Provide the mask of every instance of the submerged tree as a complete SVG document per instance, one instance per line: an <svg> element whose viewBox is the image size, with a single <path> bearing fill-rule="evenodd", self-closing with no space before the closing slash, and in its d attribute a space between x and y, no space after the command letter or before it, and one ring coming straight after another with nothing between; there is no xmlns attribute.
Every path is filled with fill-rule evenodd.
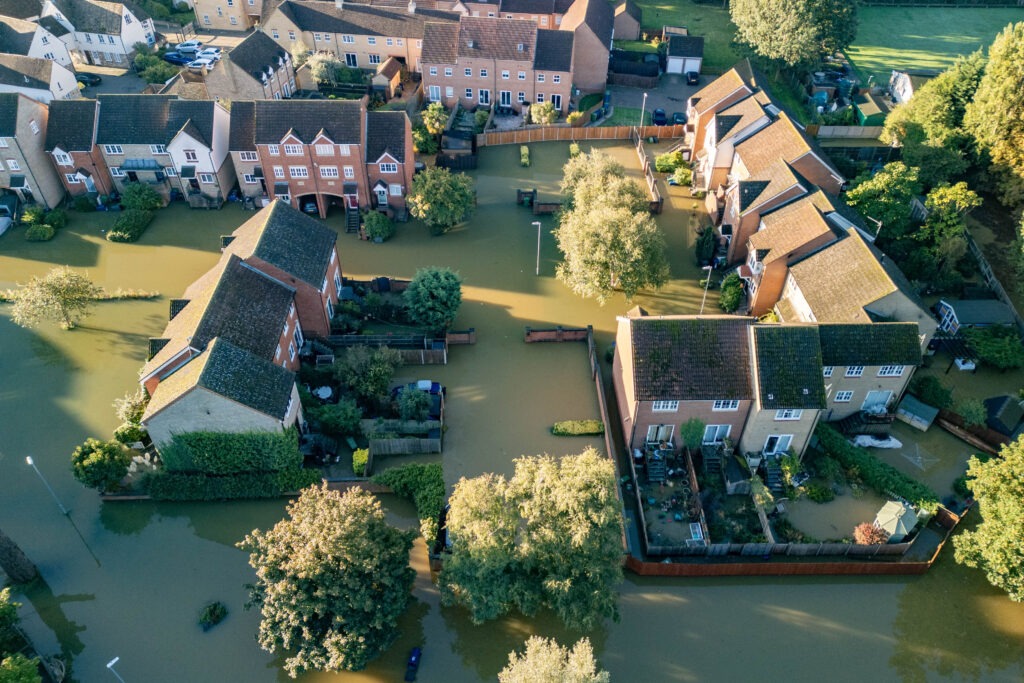
<svg viewBox="0 0 1024 683"><path fill-rule="evenodd" d="M525 651L521 654L514 651L510 653L508 665L498 674L499 683L610 683L610 674L606 671L599 671L595 660L592 646L588 638L583 638L576 643L571 650L558 644L556 640L533 636L525 642Z"/></svg>
<svg viewBox="0 0 1024 683"><path fill-rule="evenodd" d="M452 173L446 168L435 167L427 169L415 175L407 201L411 215L424 221L434 234L444 233L470 216L475 205L475 195L472 178L463 173Z"/></svg>
<svg viewBox="0 0 1024 683"><path fill-rule="evenodd" d="M42 278L32 277L29 282L14 291L12 315L13 322L23 327L32 328L45 318L57 321L63 329L72 329L82 317L87 316L96 298L102 293L102 289L94 284L84 275L63 266L53 269Z"/></svg>
<svg viewBox="0 0 1024 683"><path fill-rule="evenodd" d="M449 329L454 322L462 300L461 287L461 277L449 268L439 267L429 267L418 270L402 296L410 317L415 323L433 332L443 333Z"/></svg>
<svg viewBox="0 0 1024 683"><path fill-rule="evenodd" d="M21 583L33 580L38 574L36 567L28 558L18 545L0 528L0 567L14 582Z"/></svg>

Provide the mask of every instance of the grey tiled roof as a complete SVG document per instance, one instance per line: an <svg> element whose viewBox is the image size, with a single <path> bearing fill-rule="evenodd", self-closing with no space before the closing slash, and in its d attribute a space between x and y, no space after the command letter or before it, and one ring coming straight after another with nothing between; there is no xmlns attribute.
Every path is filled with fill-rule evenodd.
<svg viewBox="0 0 1024 683"><path fill-rule="evenodd" d="M38 26L34 23L13 17L0 16L0 52L21 55L27 55L33 41Z"/></svg>
<svg viewBox="0 0 1024 683"><path fill-rule="evenodd" d="M681 316L677 317L644 317L630 319L633 350L633 370L637 400L743 400L753 398L748 330L754 319L730 316Z"/></svg>
<svg viewBox="0 0 1024 683"><path fill-rule="evenodd" d="M548 70L570 72L571 68L574 34L568 31L537 29L536 54L533 67L537 70Z"/></svg>
<svg viewBox="0 0 1024 683"><path fill-rule="evenodd" d="M122 4L112 2L103 2L99 0L52 0L53 4L67 19L77 32L82 32L113 35L120 35L122 26ZM147 18L144 13L141 18Z"/></svg>
<svg viewBox="0 0 1024 683"><path fill-rule="evenodd" d="M235 101L231 103L229 138L229 151L255 151L255 106L253 101Z"/></svg>
<svg viewBox="0 0 1024 683"><path fill-rule="evenodd" d="M788 325L771 324L754 326L756 362L759 394L762 409L820 409L825 407L825 396L822 375L822 354L817 331L813 325Z"/></svg>
<svg viewBox="0 0 1024 683"><path fill-rule="evenodd" d="M603 45L609 46L612 38L614 25L614 10L608 0L575 0L563 18L563 27L566 23L566 16L572 22L580 20L590 29Z"/></svg>
<svg viewBox="0 0 1024 683"><path fill-rule="evenodd" d="M0 93L0 137L13 137L16 135L17 120L17 115L19 103L19 95L16 93Z"/></svg>
<svg viewBox="0 0 1024 683"><path fill-rule="evenodd" d="M214 120L214 111L215 103L209 100L205 101L197 100L173 100L170 104L166 132L168 143L177 132L183 130L209 147L212 145Z"/></svg>
<svg viewBox="0 0 1024 683"><path fill-rule="evenodd" d="M11 54L0 54L0 84L41 89L46 90L50 89L50 81L53 64L51 60Z"/></svg>
<svg viewBox="0 0 1024 683"><path fill-rule="evenodd" d="M161 144L166 142L168 114L171 101L176 98L168 95L142 95L102 94L98 97L100 104L97 144Z"/></svg>
<svg viewBox="0 0 1024 683"><path fill-rule="evenodd" d="M285 50L264 32L260 31L254 31L229 52L225 58L248 74L253 75L259 72L266 72L268 65L275 70L279 67L278 60L286 54Z"/></svg>
<svg viewBox="0 0 1024 683"><path fill-rule="evenodd" d="M500 4L501 12L531 14L550 14L554 13L554 0L503 0Z"/></svg>
<svg viewBox="0 0 1024 683"><path fill-rule="evenodd" d="M368 112L367 118L366 162L374 163L386 152L401 163L405 163L405 129L407 117L405 112L380 112Z"/></svg>
<svg viewBox="0 0 1024 683"><path fill-rule="evenodd" d="M40 15L42 8L42 4L40 0L0 0L0 14L21 19L26 19Z"/></svg>
<svg viewBox="0 0 1024 683"><path fill-rule="evenodd" d="M51 152L57 147L66 152L91 150L93 143L93 134L98 101L90 99L75 99L73 100L53 100L49 106L49 114L45 144L45 150Z"/></svg>
<svg viewBox="0 0 1024 683"><path fill-rule="evenodd" d="M52 15L48 15L39 18L38 23L56 37L59 38L70 33L69 29Z"/></svg>
<svg viewBox="0 0 1024 683"><path fill-rule="evenodd" d="M845 366L918 365L921 361L921 351L918 324L910 322L881 322L857 324L823 323L818 326L823 366Z"/></svg>
<svg viewBox="0 0 1024 683"><path fill-rule="evenodd" d="M668 56L690 57L703 57L704 45L704 38L701 36L690 36L674 35L670 37L667 53Z"/></svg>
<svg viewBox="0 0 1024 683"><path fill-rule="evenodd" d="M285 14L301 31L323 31L344 34L407 38L418 39L423 37L424 24L429 21L441 21L458 22L459 14L454 12L420 9L410 14L406 8L387 8L347 3L341 10L332 2L299 2L289 1L281 4L277 10Z"/></svg>
<svg viewBox="0 0 1024 683"><path fill-rule="evenodd" d="M321 131L337 144L359 144L361 140L361 116L364 108L360 101L330 100L263 100L254 102L255 112L254 141L258 144L278 144L290 131L306 144L310 143Z"/></svg>
<svg viewBox="0 0 1024 683"><path fill-rule="evenodd" d="M308 216L284 202L274 201L232 232L233 239L223 252L245 259L253 256L282 270L319 290L327 273L338 234L315 219Z"/></svg>

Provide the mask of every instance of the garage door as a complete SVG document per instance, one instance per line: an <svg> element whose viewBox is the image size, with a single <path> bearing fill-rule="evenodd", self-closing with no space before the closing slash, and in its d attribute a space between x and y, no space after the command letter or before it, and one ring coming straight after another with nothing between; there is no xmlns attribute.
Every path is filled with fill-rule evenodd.
<svg viewBox="0 0 1024 683"><path fill-rule="evenodd" d="M684 71L687 72L691 72L691 71L699 73L701 69L701 59L697 58L686 58Z"/></svg>
<svg viewBox="0 0 1024 683"><path fill-rule="evenodd" d="M679 74L683 73L683 68L685 60L684 58L676 57L670 57L667 59L666 70L667 73L675 74Z"/></svg>

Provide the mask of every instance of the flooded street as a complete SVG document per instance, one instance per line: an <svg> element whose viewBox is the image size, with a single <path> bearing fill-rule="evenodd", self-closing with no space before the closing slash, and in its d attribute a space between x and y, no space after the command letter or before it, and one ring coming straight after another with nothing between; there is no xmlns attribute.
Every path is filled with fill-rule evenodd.
<svg viewBox="0 0 1024 683"><path fill-rule="evenodd" d="M105 243L99 231L107 215L78 216L52 243L27 244L16 229L0 239L0 290L63 263L86 271L99 285L162 291L160 301L101 304L77 331L63 332L48 323L28 331L10 323L8 306L0 308L0 525L37 564L45 580L20 597L26 630L42 652L64 654L79 682L113 680L104 664L118 655L118 672L128 682L289 681L277 661L255 644L259 613L243 610L252 571L235 543L254 527L267 528L282 517L286 501L194 504L103 503L72 479L68 462L72 449L89 435L107 438L116 423L110 402L134 387L148 339L166 323L167 301L216 261L219 238L249 216L233 204L218 212L190 211L179 206L162 212L138 245ZM467 226L438 238L417 222L400 225L393 241L377 245L341 234L338 249L346 276L359 277L382 274L408 278L420 266L449 265L464 276L464 302L455 327L477 330L477 345L451 348L448 367L403 367L402 377L434 379L448 385L447 431L442 459L447 483L489 471L511 474L513 458L526 453L575 453L600 439L552 437L548 429L557 420L598 417L584 344L524 344L523 327L594 326L602 356L612 338L616 316L637 303L653 313L696 313L702 296L693 259L689 201L674 187L658 220L669 245L673 280L663 291L625 302L620 295L603 307L577 298L553 277L557 255L550 216L543 219L540 277L535 275L536 237L532 212L513 204L517 186L555 193L567 145L532 145L533 167L520 168L516 146L484 149L476 176L481 203ZM599 660L615 681L864 680L896 681L957 680L1018 681L1024 677L1024 605L1012 603L985 582L982 573L957 567L948 548L936 567L923 578L818 578L663 580L626 575L620 603L621 619L589 634ZM441 608L420 542L411 558L418 573L412 604L400 623L401 637L382 659L358 674L309 674L300 681L400 681L409 649L420 644L424 651L420 682L493 681L512 650L533 632L571 642L583 634L567 631L553 615L516 616L474 627L463 610ZM941 494L956 475L950 463L963 457L953 438L930 441L927 450L939 457L923 478ZM195 624L202 605L220 599L231 610L225 622L206 634ZM72 515L65 519L23 458L31 454ZM406 501L383 497L395 523L416 526L414 511ZM628 168L636 169L635 154L628 146L612 150ZM896 452L883 456L901 469L918 467ZM718 311L713 289L705 310ZM341 216L328 221L340 230Z"/></svg>

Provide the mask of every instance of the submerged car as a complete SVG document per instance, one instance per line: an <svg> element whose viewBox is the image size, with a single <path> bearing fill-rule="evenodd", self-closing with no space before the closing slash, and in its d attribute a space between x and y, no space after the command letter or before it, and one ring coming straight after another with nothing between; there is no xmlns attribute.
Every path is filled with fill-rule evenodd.
<svg viewBox="0 0 1024 683"><path fill-rule="evenodd" d="M682 125L687 123L687 117L685 113L681 112L674 112L672 116L672 124Z"/></svg>
<svg viewBox="0 0 1024 683"><path fill-rule="evenodd" d="M177 52L185 54L194 54L199 52L203 47L203 42L196 40L190 40L177 44L176 49Z"/></svg>
<svg viewBox="0 0 1024 683"><path fill-rule="evenodd" d="M0 195L0 235L3 235L11 226L17 217L18 207L18 198L13 194Z"/></svg>

